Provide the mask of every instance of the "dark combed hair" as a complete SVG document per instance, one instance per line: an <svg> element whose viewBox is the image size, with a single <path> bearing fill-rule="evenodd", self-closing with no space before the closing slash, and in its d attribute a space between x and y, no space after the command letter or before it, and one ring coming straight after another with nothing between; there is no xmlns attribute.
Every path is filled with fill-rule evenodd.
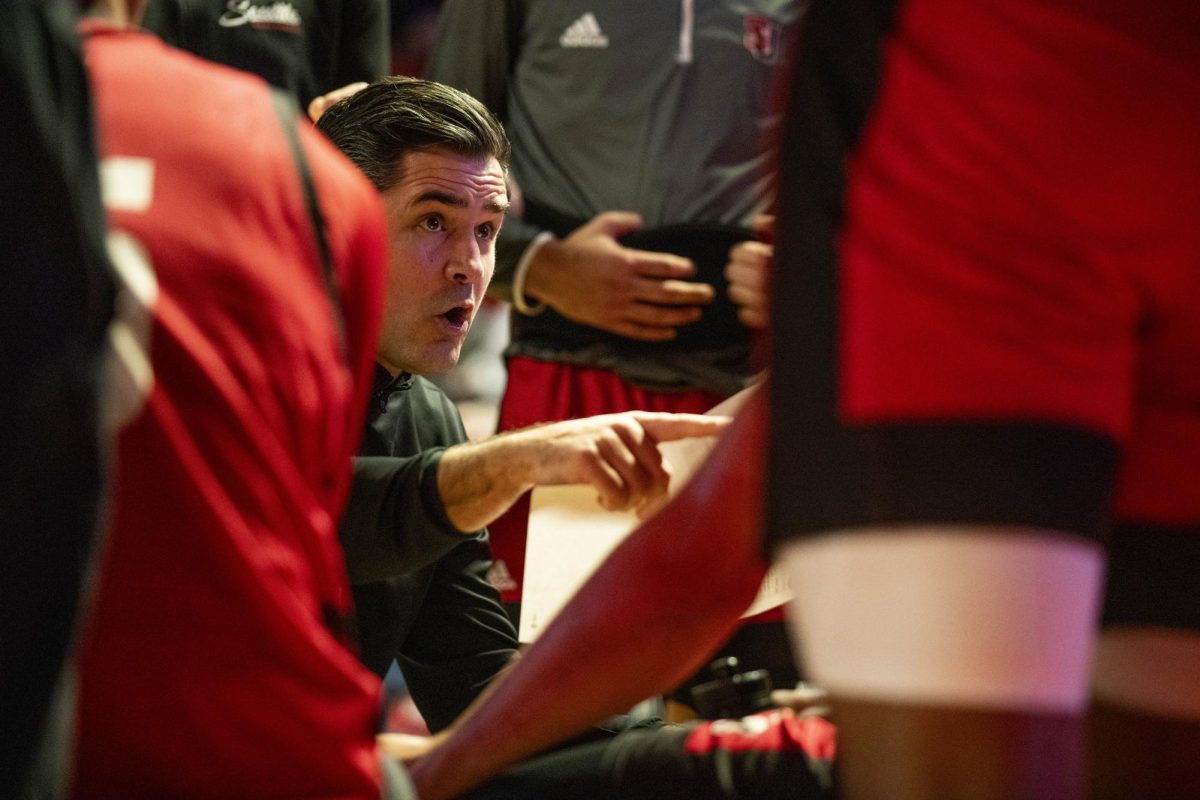
<svg viewBox="0 0 1200 800"><path fill-rule="evenodd" d="M510 143L499 121L484 105L465 93L445 85L415 78L391 77L374 83L332 106L321 116L317 126L370 180L379 191L385 191L400 180L400 161L407 153L439 149L469 157L495 157L507 173L511 152Z"/></svg>

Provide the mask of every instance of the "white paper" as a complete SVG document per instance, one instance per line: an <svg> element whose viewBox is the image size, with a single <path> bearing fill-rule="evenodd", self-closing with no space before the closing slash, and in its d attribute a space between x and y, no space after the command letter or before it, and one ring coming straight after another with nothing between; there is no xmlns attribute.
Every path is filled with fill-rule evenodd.
<svg viewBox="0 0 1200 800"><path fill-rule="evenodd" d="M519 638L526 643L533 641L576 591L620 542L639 525L639 521L633 512L616 512L603 509L598 503L596 490L589 486L536 487L531 497ZM717 441L715 437L663 443L660 447L674 469L668 493L675 495L701 464ZM759 593L743 616L750 616L782 604L792 597L785 573L773 567L765 578ZM707 413L733 415L754 387L728 399Z"/></svg>

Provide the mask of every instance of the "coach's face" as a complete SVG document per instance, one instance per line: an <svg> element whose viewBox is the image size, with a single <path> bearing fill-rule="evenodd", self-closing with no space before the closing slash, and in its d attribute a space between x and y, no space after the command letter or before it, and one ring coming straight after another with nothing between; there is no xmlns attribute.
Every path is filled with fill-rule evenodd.
<svg viewBox="0 0 1200 800"><path fill-rule="evenodd" d="M466 337L494 270L495 258L494 243L509 204L503 170L495 157L469 158L443 150L407 153L400 163L400 180L383 194L389 237L389 277L378 350L379 362L393 374L403 371L421 375L447 371L457 363Z"/></svg>

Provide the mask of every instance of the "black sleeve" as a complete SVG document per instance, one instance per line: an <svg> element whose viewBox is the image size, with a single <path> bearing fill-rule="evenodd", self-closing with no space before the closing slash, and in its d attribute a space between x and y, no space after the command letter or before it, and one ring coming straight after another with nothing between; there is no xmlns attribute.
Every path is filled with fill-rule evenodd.
<svg viewBox="0 0 1200 800"><path fill-rule="evenodd" d="M333 70L331 85L320 87L320 91L327 92L353 82L361 81L372 82L389 74L390 54L389 5L387 0L348 0L344 4L342 18L341 37L337 45L338 57Z"/></svg>
<svg viewBox="0 0 1200 800"><path fill-rule="evenodd" d="M486 581L486 573L491 564L491 555L485 534L459 545L438 563L419 612L400 650L398 660L414 701L432 731L436 732L450 724L514 656L517 649L516 631L500 603L499 593Z"/></svg>
<svg viewBox="0 0 1200 800"><path fill-rule="evenodd" d="M435 561L464 541L465 535L454 527L447 517L437 489L437 468L445 448L440 447L424 451L412 457L355 457L350 494L339 529L339 536L351 584L358 584L386 579L415 571Z"/></svg>
<svg viewBox="0 0 1200 800"><path fill-rule="evenodd" d="M75 30L75 5L63 1L5 0L0 5L0 101L7 113L0 139L4 184L0 197L0 237L5 288L0 304L0 370L5 382L0 399L0 671L0 797L26 796L22 789L44 735L50 746L43 751L43 766L67 755L68 736L54 736L49 712L85 596L85 579L94 544L107 452L101 445L98 418L101 364L112 299L111 279L104 253L104 214L101 208L87 82ZM29 797L51 787L29 785Z"/></svg>

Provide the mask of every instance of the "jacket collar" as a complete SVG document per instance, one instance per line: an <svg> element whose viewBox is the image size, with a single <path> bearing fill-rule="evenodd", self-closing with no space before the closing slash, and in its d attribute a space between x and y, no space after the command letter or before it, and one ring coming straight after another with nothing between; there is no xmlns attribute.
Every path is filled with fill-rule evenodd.
<svg viewBox="0 0 1200 800"><path fill-rule="evenodd" d="M412 385L413 377L412 373L402 372L394 377L376 361L372 391L373 405L381 412L385 410L390 396L396 392L409 389Z"/></svg>

